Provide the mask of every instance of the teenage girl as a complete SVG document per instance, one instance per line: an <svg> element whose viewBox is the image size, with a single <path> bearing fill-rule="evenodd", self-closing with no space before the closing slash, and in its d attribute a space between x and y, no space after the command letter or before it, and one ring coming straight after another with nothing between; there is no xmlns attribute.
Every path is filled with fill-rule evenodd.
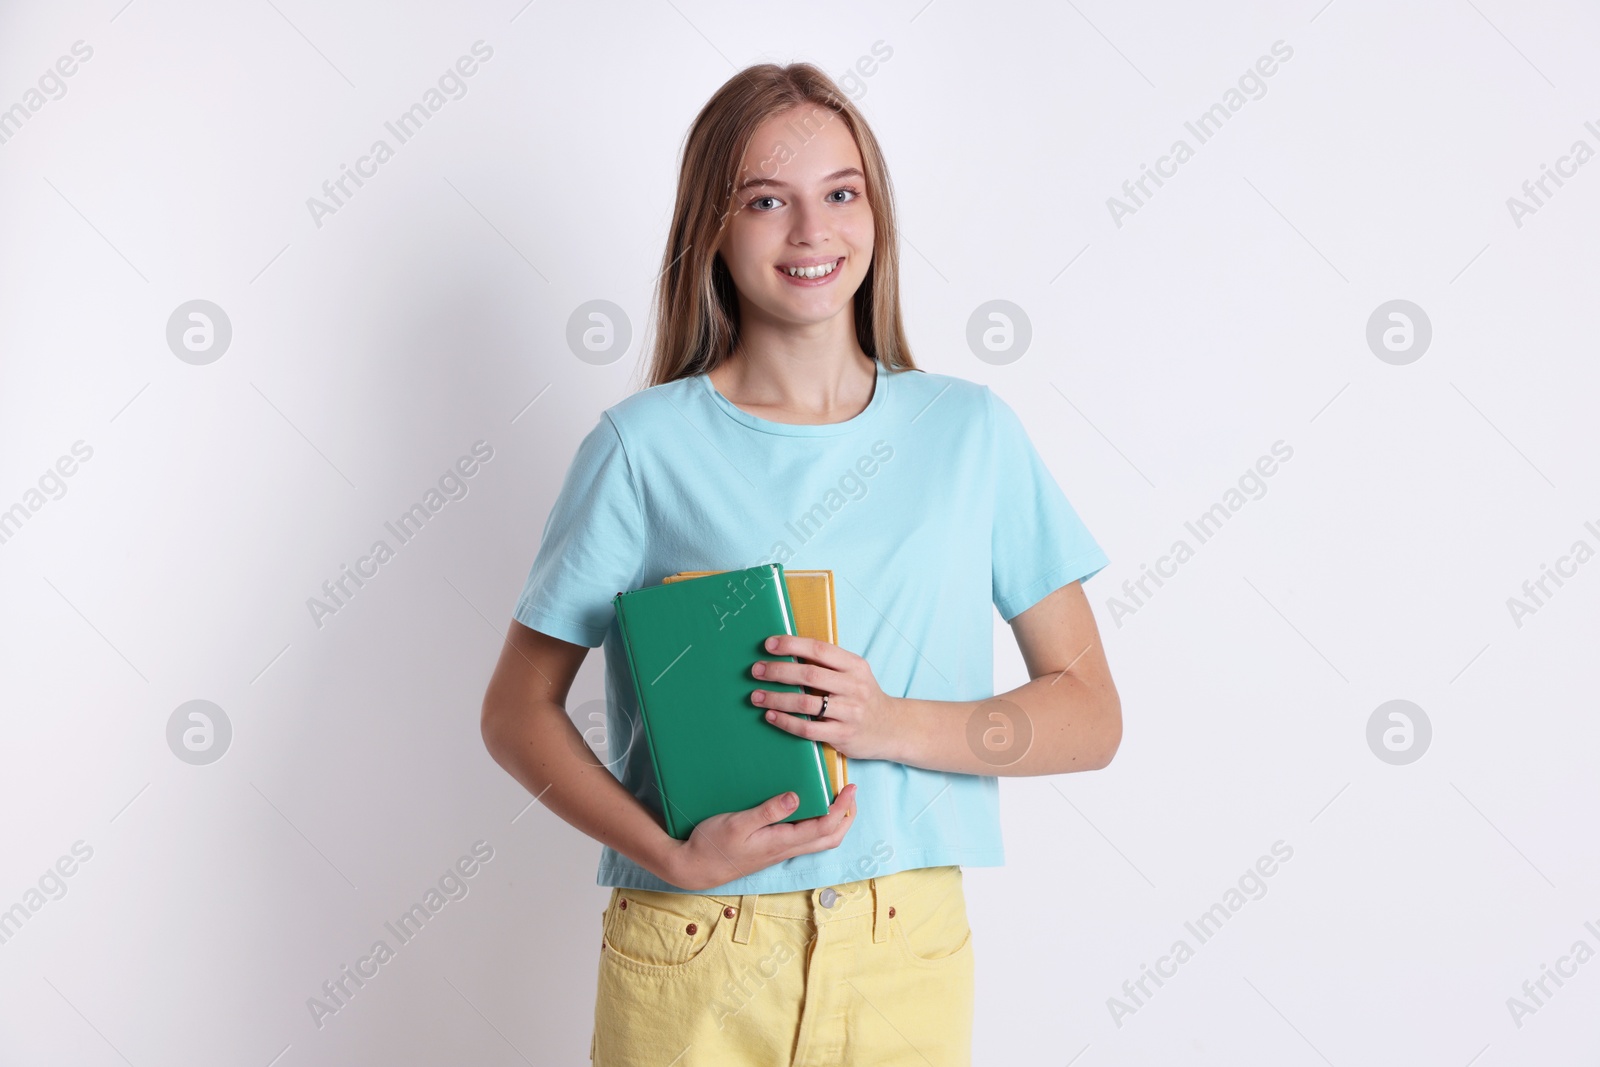
<svg viewBox="0 0 1600 1067"><path fill-rule="evenodd" d="M607 887L591 1056L599 1067L738 1065L969 1065L975 962L961 867L1002 865L997 776L1057 774L1105 767L1121 742L1120 704L1081 583L1109 562L1049 473L1013 410L986 386L916 368L902 326L898 295L898 240L887 165L863 116L814 65L753 66L728 79L688 131L657 297L657 334L648 385L604 412L578 448L547 522L483 707L483 737L494 758L550 810L603 845L597 883ZM781 731L829 743L848 759L849 781L824 816L790 821L791 795L701 821L683 842L667 835L611 599L682 570L734 570L766 562L834 571L840 645L776 634L765 645L774 658L753 664L754 678L809 687L807 694L754 690L750 711ZM608 759L603 765L584 742L563 706L587 649L605 646ZM1004 694L993 694L993 610L1011 625L1031 681Z"/></svg>

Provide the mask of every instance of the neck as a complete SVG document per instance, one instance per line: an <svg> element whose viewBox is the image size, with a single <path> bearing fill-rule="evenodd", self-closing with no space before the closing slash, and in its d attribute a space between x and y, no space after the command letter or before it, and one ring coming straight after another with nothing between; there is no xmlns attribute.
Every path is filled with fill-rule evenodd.
<svg viewBox="0 0 1600 1067"><path fill-rule="evenodd" d="M854 417L869 405L876 385L876 364L857 347L855 351L803 356L792 353L752 353L742 346L709 375L714 386L734 405L777 421L801 423L836 423Z"/></svg>
<svg viewBox="0 0 1600 1067"><path fill-rule="evenodd" d="M779 327L747 318L734 352L708 375L716 389L737 406L790 417L790 421L835 422L854 416L866 408L874 392L877 367L856 339L853 317L846 312L827 322L798 329L787 323Z"/></svg>

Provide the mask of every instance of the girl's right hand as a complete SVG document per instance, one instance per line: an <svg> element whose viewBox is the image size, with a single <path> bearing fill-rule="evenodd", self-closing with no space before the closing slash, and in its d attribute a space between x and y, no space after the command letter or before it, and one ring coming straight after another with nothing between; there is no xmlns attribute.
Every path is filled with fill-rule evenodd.
<svg viewBox="0 0 1600 1067"><path fill-rule="evenodd" d="M671 854L671 869L664 880L687 891L699 892L734 881L789 858L839 846L854 817L855 783L842 789L825 815L791 822L782 822L793 810L793 804L784 802L790 794L781 794L749 809L716 815L697 824L688 839L679 843Z"/></svg>

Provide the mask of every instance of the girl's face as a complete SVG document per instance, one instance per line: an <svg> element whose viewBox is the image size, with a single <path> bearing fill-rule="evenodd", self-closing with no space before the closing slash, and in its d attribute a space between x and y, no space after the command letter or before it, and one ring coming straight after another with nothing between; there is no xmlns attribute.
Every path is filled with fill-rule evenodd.
<svg viewBox="0 0 1600 1067"><path fill-rule="evenodd" d="M806 106L776 115L758 128L740 164L720 252L737 288L744 321L757 314L777 323L808 325L823 322L851 309L853 297L867 273L874 247L874 224L858 148L846 124L830 109ZM815 277L796 276L791 270L802 267L822 269Z"/></svg>

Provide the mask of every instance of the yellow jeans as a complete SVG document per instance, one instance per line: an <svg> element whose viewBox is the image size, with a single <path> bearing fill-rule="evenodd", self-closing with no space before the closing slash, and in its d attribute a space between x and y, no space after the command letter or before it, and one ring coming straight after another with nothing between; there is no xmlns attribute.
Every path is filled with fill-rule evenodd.
<svg viewBox="0 0 1600 1067"><path fill-rule="evenodd" d="M614 887L605 911L591 1056L596 1067L837 1067L850 1063L882 1067L970 1067L974 999L974 956L959 865L915 869L810 890L743 896L682 894Z"/></svg>

